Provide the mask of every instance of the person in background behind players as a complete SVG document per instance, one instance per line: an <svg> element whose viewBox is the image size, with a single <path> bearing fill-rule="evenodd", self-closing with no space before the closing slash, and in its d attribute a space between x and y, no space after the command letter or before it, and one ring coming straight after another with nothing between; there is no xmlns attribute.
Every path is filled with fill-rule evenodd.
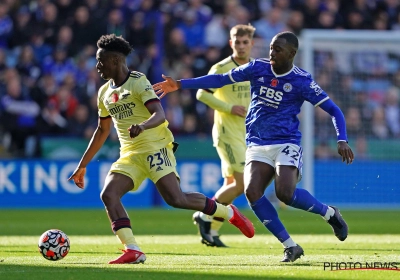
<svg viewBox="0 0 400 280"><path fill-rule="evenodd" d="M163 108L150 83L144 74L129 70L126 64L126 57L133 49L123 37L112 34L101 36L97 43L98 49L96 55L97 62L96 67L102 78L108 81L98 90L98 104L99 122L86 151L69 180L73 180L78 187L84 188L84 178L87 165L104 143L110 132L111 124L114 123L120 143L120 158L113 163L106 178L104 187L101 193L101 198L105 206L113 231L124 246L123 254L108 264L144 263L146 257L137 244L132 232L130 220L126 211L121 202L121 197L130 191L136 191L144 179L149 178L154 182L159 192L168 205L178 208L195 210L226 219L241 230L243 234L250 238L254 236L254 228L251 222L239 212L235 206L231 205L227 206L217 203L200 193L185 193L181 191L179 184L179 177L176 170L176 163L173 151L176 146L173 142L174 138L168 127Z"/></svg>
<svg viewBox="0 0 400 280"><path fill-rule="evenodd" d="M213 144L216 149L221 161L222 175L224 179L223 185L215 194L213 199L219 203L226 205L232 204L233 200L244 193L243 170L244 170L246 146L245 139L245 123L244 121L250 101L250 82L242 82L225 86L217 89L209 88L199 89L196 95L197 99L214 109L214 123L212 131L213 140ZM237 25L231 28L229 44L233 51L232 55L213 65L208 74L221 74L250 61L250 54L254 44L253 37L256 28L250 25ZM209 246L226 247L219 237L219 231L223 223L224 219L217 217L212 217L200 212L195 212L193 218L198 227L201 237L201 242ZM213 243L206 242L211 238Z"/></svg>
<svg viewBox="0 0 400 280"><path fill-rule="evenodd" d="M265 188L275 179L275 191L278 199L290 206L320 215L329 223L338 239L344 241L348 234L348 226L336 207L323 204L310 194L307 190L296 188L297 182L301 179L302 161L301 135L297 116L300 112L302 104L307 101L330 114L337 134L337 148L343 162L352 163L354 159L354 155L347 142L346 127L344 116L340 109L319 86L306 71L294 65L293 61L298 49L298 38L291 32L281 32L274 36L270 45L270 58L257 59L223 74L206 75L202 77L177 81L170 77L162 76L166 81L152 85L156 92L162 97L169 92L182 88L217 88L238 82L250 81L252 98L246 118L246 163L244 177L246 197L252 209L258 218L264 225L284 245L284 256L281 262L292 262L304 255L302 247L295 243L286 230L279 218L277 212L271 203L264 195Z"/></svg>

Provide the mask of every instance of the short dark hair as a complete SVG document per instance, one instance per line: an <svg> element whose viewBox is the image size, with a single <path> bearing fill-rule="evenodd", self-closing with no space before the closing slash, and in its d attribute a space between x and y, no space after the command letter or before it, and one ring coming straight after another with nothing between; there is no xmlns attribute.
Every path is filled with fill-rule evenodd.
<svg viewBox="0 0 400 280"><path fill-rule="evenodd" d="M117 36L114 34L109 34L107 35L102 35L98 41L97 42L97 47L103 49L107 51L111 51L120 53L126 56L128 56L131 51L133 50L130 44L121 36Z"/></svg>
<svg viewBox="0 0 400 280"><path fill-rule="evenodd" d="M290 44L296 48L297 51L299 45L297 36L293 33L289 31L283 31L285 32L278 33L276 36L276 38L281 38L286 40L286 42Z"/></svg>

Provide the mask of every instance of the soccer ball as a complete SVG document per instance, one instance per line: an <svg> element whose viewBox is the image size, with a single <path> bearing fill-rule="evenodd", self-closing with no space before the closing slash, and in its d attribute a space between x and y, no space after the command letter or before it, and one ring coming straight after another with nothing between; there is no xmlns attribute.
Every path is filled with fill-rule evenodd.
<svg viewBox="0 0 400 280"><path fill-rule="evenodd" d="M39 239L38 245L39 251L45 259L53 261L57 261L63 259L68 253L70 249L70 242L68 237L63 231L56 229L50 229L43 233Z"/></svg>

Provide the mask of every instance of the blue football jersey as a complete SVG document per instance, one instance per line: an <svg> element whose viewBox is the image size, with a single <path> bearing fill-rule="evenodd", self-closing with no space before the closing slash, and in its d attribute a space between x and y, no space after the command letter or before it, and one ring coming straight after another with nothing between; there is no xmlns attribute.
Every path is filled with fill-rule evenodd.
<svg viewBox="0 0 400 280"><path fill-rule="evenodd" d="M247 146L258 145L265 145L289 143L300 145L301 139L301 133L299 130L299 122L298 115L300 112L303 102L307 101L316 106L329 99L327 93L321 89L319 85L313 80L311 74L300 68L294 65L290 71L281 75L275 74L268 59L263 58L254 60L246 64L233 69L223 75L228 75L232 82L250 81L251 87L251 103L246 118L246 142Z"/></svg>

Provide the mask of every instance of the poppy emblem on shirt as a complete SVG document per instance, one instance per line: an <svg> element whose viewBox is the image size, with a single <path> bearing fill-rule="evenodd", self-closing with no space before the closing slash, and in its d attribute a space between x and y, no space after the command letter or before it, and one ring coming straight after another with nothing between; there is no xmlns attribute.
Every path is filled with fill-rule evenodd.
<svg viewBox="0 0 400 280"><path fill-rule="evenodd" d="M273 87L277 87L277 86L279 83L278 79L274 78L271 80L271 84L269 84Z"/></svg>
<svg viewBox="0 0 400 280"><path fill-rule="evenodd" d="M283 87L283 90L286 92L290 92L292 89L292 85L289 83L285 83Z"/></svg>
<svg viewBox="0 0 400 280"><path fill-rule="evenodd" d="M119 99L119 98L118 94L114 92L111 97L112 103L116 103Z"/></svg>

